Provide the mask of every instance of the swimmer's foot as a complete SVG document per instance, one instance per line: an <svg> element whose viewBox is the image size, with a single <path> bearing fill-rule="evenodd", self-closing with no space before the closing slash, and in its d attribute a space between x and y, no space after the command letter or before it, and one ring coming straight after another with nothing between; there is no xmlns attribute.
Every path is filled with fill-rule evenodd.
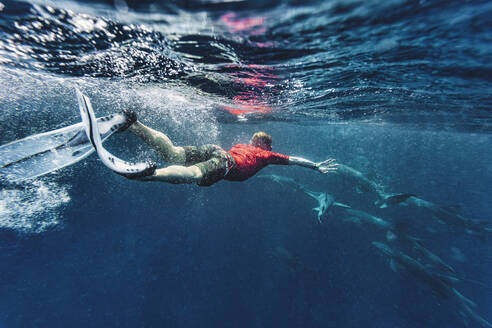
<svg viewBox="0 0 492 328"><path fill-rule="evenodd" d="M115 172L131 180L144 178L147 177L154 175L155 172L157 168L157 164L154 162L149 160L148 162L147 160L147 168L142 171L138 172L122 173Z"/></svg>
<svg viewBox="0 0 492 328"><path fill-rule="evenodd" d="M119 128L117 132L122 132L128 129L131 125L137 121L137 116L135 112L131 110L125 110L121 113L125 116L125 123Z"/></svg>

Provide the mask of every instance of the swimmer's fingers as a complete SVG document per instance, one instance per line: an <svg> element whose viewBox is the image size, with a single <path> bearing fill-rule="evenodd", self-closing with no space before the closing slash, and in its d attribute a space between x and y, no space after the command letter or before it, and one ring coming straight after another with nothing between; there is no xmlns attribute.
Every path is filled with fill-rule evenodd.
<svg viewBox="0 0 492 328"><path fill-rule="evenodd" d="M320 167L318 170L322 173L326 173L330 172L338 170L337 169L337 167Z"/></svg>
<svg viewBox="0 0 492 328"><path fill-rule="evenodd" d="M316 164L318 170L322 173L327 173L331 171L336 171L339 164L337 164L335 159L331 158L324 161L320 162Z"/></svg>
<svg viewBox="0 0 492 328"><path fill-rule="evenodd" d="M332 164L333 162L333 165L336 161L336 159L332 158L330 158L326 160L318 163L320 165L325 165Z"/></svg>
<svg viewBox="0 0 492 328"><path fill-rule="evenodd" d="M324 161L317 163L317 166L320 167L328 167L335 168L339 165L336 163L336 159L332 158L331 158Z"/></svg>

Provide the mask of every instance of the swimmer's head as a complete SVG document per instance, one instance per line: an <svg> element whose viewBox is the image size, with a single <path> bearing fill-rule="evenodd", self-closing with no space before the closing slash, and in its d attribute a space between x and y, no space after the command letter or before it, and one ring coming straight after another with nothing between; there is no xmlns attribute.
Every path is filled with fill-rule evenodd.
<svg viewBox="0 0 492 328"><path fill-rule="evenodd" d="M251 139L251 145L270 151L272 150L272 140L271 136L264 132L256 132Z"/></svg>

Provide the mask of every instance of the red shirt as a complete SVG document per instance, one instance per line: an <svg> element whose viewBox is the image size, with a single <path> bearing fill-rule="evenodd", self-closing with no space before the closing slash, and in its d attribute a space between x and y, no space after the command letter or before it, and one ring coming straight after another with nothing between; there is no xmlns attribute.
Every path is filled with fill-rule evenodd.
<svg viewBox="0 0 492 328"><path fill-rule="evenodd" d="M288 165L289 161L289 156L273 152L247 144L237 144L227 151L233 158L236 164L224 178L225 180L236 181L242 181L248 179L269 164Z"/></svg>

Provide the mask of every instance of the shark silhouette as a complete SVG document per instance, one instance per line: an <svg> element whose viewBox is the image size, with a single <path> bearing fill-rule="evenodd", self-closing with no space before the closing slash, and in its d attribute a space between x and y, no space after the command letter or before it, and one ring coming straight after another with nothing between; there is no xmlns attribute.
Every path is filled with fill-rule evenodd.
<svg viewBox="0 0 492 328"><path fill-rule="evenodd" d="M328 210L333 206L337 206L346 208L350 208L350 206L337 202L335 200L333 196L325 192L317 192L306 189L304 189L304 192L315 199L316 199L318 203L318 207L313 208L313 210L317 212L317 218L319 223L321 223L321 219L322 217L326 212Z"/></svg>
<svg viewBox="0 0 492 328"><path fill-rule="evenodd" d="M383 191L380 185L366 177L365 175L351 167L339 163L335 172L341 176L345 179L350 181L356 185L357 189L367 192L375 194L379 199L374 204L382 208L399 204L403 202L410 197L415 196L414 194L406 193L387 193Z"/></svg>
<svg viewBox="0 0 492 328"><path fill-rule="evenodd" d="M376 247L377 249L390 258L390 266L392 270L396 272L399 267L404 268L418 280L431 288L434 292L443 297L455 300L460 307L464 314L473 319L478 324L484 327L492 327L490 323L474 311L472 308L476 306L474 302L463 295L454 287L454 283L459 280L453 277L435 271L419 262L415 259L400 251L394 249L380 242L372 242L372 245Z"/></svg>
<svg viewBox="0 0 492 328"><path fill-rule="evenodd" d="M405 200L404 204L426 209L430 211L435 219L450 226L455 226L464 229L466 233L473 235L484 237L489 236L492 232L491 221L484 221L468 218L460 214L453 209L447 208L414 196Z"/></svg>

